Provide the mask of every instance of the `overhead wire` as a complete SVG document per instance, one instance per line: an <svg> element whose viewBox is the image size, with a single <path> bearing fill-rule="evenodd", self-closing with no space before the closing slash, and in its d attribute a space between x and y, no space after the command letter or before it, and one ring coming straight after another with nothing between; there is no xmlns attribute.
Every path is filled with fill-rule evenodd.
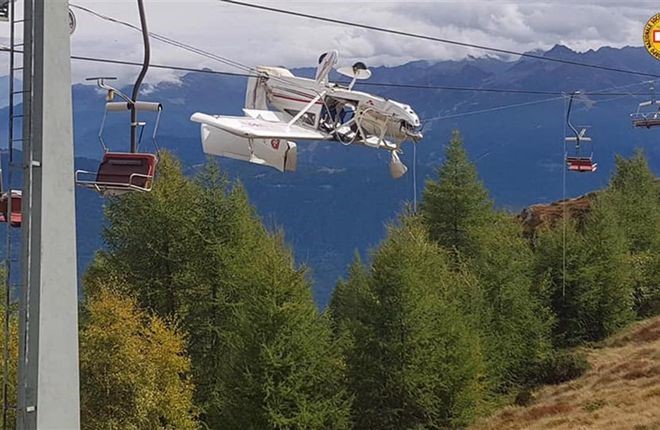
<svg viewBox="0 0 660 430"><path fill-rule="evenodd" d="M429 123L442 120L453 119L473 115L494 112L513 108L545 103L562 99L563 95L558 97L548 98L544 99L525 102L489 108L455 114L437 116L435 117L425 118L421 120L424 123Z"/></svg>
<svg viewBox="0 0 660 430"><path fill-rule="evenodd" d="M544 103L564 99L565 91L529 90L497 88L469 87L445 86L368 82L357 85L426 90L460 91L530 95L557 95L555 97L525 102L454 114L437 116L423 119L424 123L457 118ZM151 31L149 35L162 42L219 62L232 67L239 68L249 73L240 73L214 70L209 68L199 68L183 66L156 64L150 66L154 68L188 72L230 76L237 77L258 77L259 73L251 73L256 69L225 57L210 52ZM70 5L75 8L107 21L118 24L136 31L142 31L139 27L127 22L95 11L89 8L74 4ZM141 63L130 61L107 58L101 58L88 56L72 55L73 60L133 66L141 66ZM648 95L641 93L613 93L606 90L598 90L590 92L586 91L581 93L586 96L608 96L623 97ZM623 86L613 87L614 89L637 85L648 81ZM1 47L0 51L10 52L9 47ZM236 4L244 4L240 2L227 1ZM539 57L539 59L547 59L547 57ZM21 53L20 49L14 52Z"/></svg>
<svg viewBox="0 0 660 430"><path fill-rule="evenodd" d="M257 69L239 62L182 42L154 32L148 32L150 37L161 42L196 54L212 60L217 61L228 66L237 68L246 72L245 77L257 77L261 75ZM118 24L141 33L141 28L133 24L95 11L89 8L74 4L70 4L71 7L85 12L107 21ZM275 81L282 81L289 85L308 90L320 95L318 91L303 86L299 84L290 82L275 76L268 77Z"/></svg>
<svg viewBox="0 0 660 430"><path fill-rule="evenodd" d="M149 68L154 68L167 70L206 74L221 75L239 77L245 77L258 76L249 74L221 71L215 70L208 68L201 68L182 66L158 64L151 64ZM142 66L140 62L107 58L77 55L71 55L70 58L79 61L94 62L119 65L134 66ZM11 48L4 46L0 46L0 52L10 53ZM22 55L24 51L15 49L14 52Z"/></svg>
<svg viewBox="0 0 660 430"><path fill-rule="evenodd" d="M226 3L337 24L454 45L552 62L607 71L651 77L660 77L659 75L649 73L585 63L562 59L468 43L359 23L319 16L232 0L217 0ZM406 89L434 90L532 95L554 95L559 96L546 99L508 105L451 115L440 116L424 119L425 123L441 120L451 119L554 101L565 98L565 93L557 91L472 87L365 82L358 85L367 86ZM236 61L156 33L150 32L150 36L159 41L235 68L240 69L248 73L239 73L213 70L208 68L198 68L182 66L154 64L153 68L239 77L257 77L256 69ZM138 31L142 30L137 26L79 5L71 4L72 7L93 15L99 18ZM133 66L142 66L137 62L87 56L71 55L74 60ZM583 94L593 96L619 96L615 98L643 94L593 92L584 92ZM565 248L566 233L564 231L563 282L563 290L565 290L566 259ZM414 207L416 212L416 172L414 172ZM563 194L565 200L566 192L566 176L564 171L563 178ZM416 150L414 163L413 170L416 170ZM11 51L7 48L0 48L1 51Z"/></svg>
<svg viewBox="0 0 660 430"><path fill-rule="evenodd" d="M443 115L422 119L422 122L427 123L450 119L454 119L472 115L487 113L515 108L561 100L565 98L566 92L561 92L559 97L546 98L544 99L493 107L473 111L469 111L455 114ZM610 95L615 96L610 99L600 100L596 103L602 103L620 99L626 97L633 97L649 95L645 93L634 93L628 92L622 93L618 92L612 93L608 91L612 90L626 88L647 84L649 81L643 81L617 86L611 87L597 91L593 93L585 92L580 92L581 95L586 96L597 94L601 96Z"/></svg>
<svg viewBox="0 0 660 430"><path fill-rule="evenodd" d="M561 94L561 96L520 103L500 106L455 114L437 116L429 118L423 118L422 122L426 124L437 121L460 118L468 116L482 114L554 101L563 99L564 95L558 92L553 94ZM151 64L152 68L195 73L240 77L254 77L259 75L220 71L207 68L198 68L182 66L158 64ZM71 55L73 60L140 67L141 63L132 61L76 55ZM611 93L600 90L594 93L586 92L581 93L584 95L615 96L614 99L600 101L603 102L618 99L624 97L648 95L644 93ZM643 84L647 81L621 86L612 88L621 88ZM479 92L484 91L492 91L492 89L473 88L471 91ZM10 48L6 47L0 47L0 52L10 52ZM424 87L427 89L439 89L436 87ZM507 93L507 90L500 90L498 92ZM15 50L16 53L22 53L22 50ZM380 85L386 86L389 84L381 84Z"/></svg>
<svg viewBox="0 0 660 430"><path fill-rule="evenodd" d="M151 64L149 68L195 73L217 75L235 77L258 77L258 74L241 73L216 70L215 69L165 64ZM509 94L522 94L537 95L544 94L543 92L533 91L484 88L472 87L418 86L410 84L409 88L429 90L488 92L495 92ZM130 66L141 66L141 63L134 61L79 55L71 55L71 59L78 61L93 62ZM586 91L582 94L592 96L639 96L650 95L645 93L615 93L603 92L591 93ZM384 87L405 88L406 86L396 84L382 83L369 83L374 85ZM536 101L539 102L558 99L563 92L558 91L556 92L545 92L548 94L557 95L558 97ZM8 53L12 50L6 46L0 46L0 52L4 52ZM16 53L23 54L22 50L15 50ZM441 119L447 119L450 117L442 117ZM363 82L358 85L365 85Z"/></svg>
<svg viewBox="0 0 660 430"><path fill-rule="evenodd" d="M206 68L201 69L181 66L152 65L156 68L233 76L242 77L255 77L260 75L255 68L197 47L157 33L149 32L150 36L159 41L221 63L248 72L241 73L218 71ZM359 82L357 86L368 86L394 88L428 90L438 90L468 92L500 93L511 94L546 95L552 95L561 96L564 92L560 91L532 90L459 86L425 85L372 82ZM71 3L72 7L90 14L106 21L118 24L136 31L142 31L139 27L130 23L98 12L86 7ZM592 96L626 96L630 94L622 93L610 93L584 92L584 94ZM133 65L133 62L125 62L120 60L98 59L100 61L121 64ZM93 61L97 59L91 57L71 56L75 59Z"/></svg>
<svg viewBox="0 0 660 430"><path fill-rule="evenodd" d="M220 2L325 22L414 38L521 57L605 71L658 78L660 75L644 72L598 65L557 58L474 44L371 25L319 16L288 10L231 0L217 0ZM439 120L450 119L554 101L561 99L567 100L564 92L512 89L439 86L369 82L359 84L364 86L410 89L435 90L534 95L553 95L560 96L541 100L496 107L452 115L447 115L424 119L426 123ZM154 65L155 68L233 76L253 77L255 69L241 63L159 34L149 33L153 38L160 41L232 67L238 68L248 72L248 74L226 72L177 66ZM562 266L562 295L565 296L566 278L566 207L564 203ZM70 5L73 7L109 21L140 31L136 26L78 5ZM75 60L93 61L129 65L139 65L139 63L116 60L77 56L71 56ZM417 211L416 161L416 147L415 145L413 166L414 210ZM584 95L630 96L635 94L623 93L586 93ZM564 202L566 198L566 169L562 169L562 189ZM563 150L565 159L567 150L565 142Z"/></svg>
<svg viewBox="0 0 660 430"><path fill-rule="evenodd" d="M532 102L500 106L490 109L486 109L475 111L470 111L454 115L427 119L424 123L424 127L433 122L448 119L461 118L461 117L503 110L532 104L536 104L561 100L566 100L566 93L561 97L540 100ZM516 142L514 140L507 143L502 143L497 146L497 149L489 149L475 158L476 163L487 156L500 151ZM642 85L650 83L648 81L644 81L635 83L604 88L597 91L608 91ZM620 99L626 96L621 96L598 101L597 104L605 103ZM639 95L636 93L625 93L629 96L634 96ZM564 134L562 137L562 148L564 148L563 139L566 133L564 130ZM567 155L562 152L564 158Z"/></svg>
<svg viewBox="0 0 660 430"><path fill-rule="evenodd" d="M567 230L568 214L566 198L567 194L567 169L565 165L568 155L568 151L566 142L567 132L567 124L566 124L568 112L568 99L565 95L564 100L563 131L563 143L562 176L562 202L563 206L562 215L562 298L565 299L566 280L567 272L567 242L566 238L567 234Z"/></svg>
<svg viewBox="0 0 660 430"><path fill-rule="evenodd" d="M605 71L660 78L660 75L650 73L593 64L523 52L458 41L454 40L400 30L344 20L273 7L233 0L217 0L218 2L265 11L330 23L397 35L446 44L448 44L503 54L512 55L545 61L601 70Z"/></svg>
<svg viewBox="0 0 660 430"><path fill-rule="evenodd" d="M502 93L510 94L533 95L563 95L565 91L528 90L517 89L499 88L468 87L454 86L421 85L413 84L380 83L378 82L359 82L355 86L370 86L394 88L411 89L434 90L462 91L467 92ZM614 93L608 92L606 93L595 91L593 92L583 92L584 95L595 96L629 96L629 93ZM639 94L641 95L651 95L650 94Z"/></svg>
<svg viewBox="0 0 660 430"><path fill-rule="evenodd" d="M164 43L178 47L222 63L229 66L234 67L248 71L253 70L249 67L238 62L227 58L195 47L154 32L149 31L149 36ZM83 11L96 17L125 27L136 31L141 32L141 28L126 21L121 20L108 15L102 14L96 11L86 7L71 3L70 2L70 7Z"/></svg>

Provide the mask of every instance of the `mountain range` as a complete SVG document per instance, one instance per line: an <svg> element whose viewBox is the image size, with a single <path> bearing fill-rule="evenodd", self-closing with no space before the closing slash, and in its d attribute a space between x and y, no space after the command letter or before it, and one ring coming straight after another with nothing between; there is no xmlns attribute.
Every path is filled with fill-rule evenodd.
<svg viewBox="0 0 660 430"><path fill-rule="evenodd" d="M654 171L660 174L660 131L633 129L629 116L641 101L650 99L646 77L525 58L510 62L497 58L468 58L464 60L433 63L418 61L395 67L374 67L371 82L428 86L494 88L515 90L604 92L610 95L581 97L573 114L575 124L592 126L587 131L593 140L593 155L600 168L594 174L568 174L563 188L566 98L560 96L449 90L434 90L360 85L356 88L410 104L423 120L425 137L418 146L415 163L411 144L405 144L402 159L410 168L408 175L396 181L389 177L387 154L365 148L343 146L326 142L299 142L298 172L284 174L270 169L226 159L218 160L228 176L240 179L266 225L283 228L299 263L309 266L317 302L324 307L338 278L342 276L356 251L363 256L384 237L386 225L413 199L415 176L418 194L422 191L425 178L431 177L442 162L444 147L453 129L461 130L465 146L498 207L517 211L530 204L579 195L605 186L613 167L615 154L629 155L638 147L644 150ZM161 102L164 106L157 145L180 157L191 174L204 160L197 125L188 120L193 112L241 114L246 78L207 73L184 74L177 83L167 82L150 86L141 99ZM104 108L103 94L94 86L77 84L73 86L76 168L94 169L103 153L97 135ZM660 75L660 64L640 47L604 48L580 53L559 45L539 55ZM103 199L85 189L77 192L79 265L82 271L101 244ZM109 116L104 140L111 150L128 150L128 115ZM313 76L312 67L294 70L294 74ZM147 138L141 150L154 151ZM2 142L6 142L6 124L1 125Z"/></svg>

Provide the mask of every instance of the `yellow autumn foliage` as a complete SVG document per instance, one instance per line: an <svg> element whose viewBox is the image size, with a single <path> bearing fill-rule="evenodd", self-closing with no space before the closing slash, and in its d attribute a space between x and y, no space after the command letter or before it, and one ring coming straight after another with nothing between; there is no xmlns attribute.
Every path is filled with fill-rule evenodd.
<svg viewBox="0 0 660 430"><path fill-rule="evenodd" d="M80 335L81 413L83 430L109 430L113 429L132 430L180 429L184 430L197 428L196 415L192 402L193 386L190 380L190 361L185 352L185 339L175 326L139 309L134 300L107 288L99 289L87 300Z"/></svg>
<svg viewBox="0 0 660 430"><path fill-rule="evenodd" d="M8 365L7 379L8 385L7 397L11 407L15 404L16 394L17 367L18 357L18 320L16 317L16 313L12 313L9 322ZM9 410L7 414L7 428L14 428L15 424L15 415L13 410ZM4 306L0 306L0 327L4 328L5 318ZM2 356L4 349L4 336L0 336L0 356ZM0 413L0 427L4 429L3 424L4 416ZM1 372L4 377L4 365ZM0 290L3 295L4 291Z"/></svg>

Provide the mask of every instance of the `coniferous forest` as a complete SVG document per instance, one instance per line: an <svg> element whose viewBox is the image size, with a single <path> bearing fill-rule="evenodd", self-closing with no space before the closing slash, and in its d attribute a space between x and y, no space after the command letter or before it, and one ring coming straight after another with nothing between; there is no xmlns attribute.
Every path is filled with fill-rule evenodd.
<svg viewBox="0 0 660 430"><path fill-rule="evenodd" d="M109 201L106 207L105 247L85 274L80 331L81 401L83 429L461 429L540 385L559 383L579 376L589 365L575 347L601 340L635 320L660 315L660 188L642 153L618 160L608 188L596 193L585 216L561 218L557 223L528 232L513 214L497 209L464 149L460 133L455 131L445 149L444 161L434 177L427 179L419 211L404 209L366 261L356 256L345 279L339 281L328 309L318 310L312 298L310 275L296 263L281 231L269 231L261 222L240 183L229 181L211 161L194 177L185 177L180 162L166 153L161 157L157 181L151 193L132 193ZM9 345L15 361L18 346Z"/></svg>

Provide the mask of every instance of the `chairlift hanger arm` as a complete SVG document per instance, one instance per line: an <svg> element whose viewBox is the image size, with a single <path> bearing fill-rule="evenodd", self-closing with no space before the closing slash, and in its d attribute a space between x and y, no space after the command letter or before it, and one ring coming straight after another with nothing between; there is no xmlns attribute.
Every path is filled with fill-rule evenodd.
<svg viewBox="0 0 660 430"><path fill-rule="evenodd" d="M139 94L139 90L143 80L148 70L150 61L150 42L145 10L143 0L137 0L144 47L144 56L142 68L134 85L133 89L131 107L131 152L137 152L137 110L135 107Z"/></svg>
<svg viewBox="0 0 660 430"><path fill-rule="evenodd" d="M118 89L110 85L105 82L107 80L116 80L116 77L91 77L85 79L88 81L96 81L98 87L106 91L110 94L116 94L130 105L135 102L127 95Z"/></svg>
<svg viewBox="0 0 660 430"><path fill-rule="evenodd" d="M577 95L581 93L578 91L574 91L576 92L571 93L567 110L566 120L567 124L571 130L572 130L575 135L575 140L577 145L579 146L581 138L580 134L573 124L571 123L570 116L572 110L572 106L575 95Z"/></svg>

